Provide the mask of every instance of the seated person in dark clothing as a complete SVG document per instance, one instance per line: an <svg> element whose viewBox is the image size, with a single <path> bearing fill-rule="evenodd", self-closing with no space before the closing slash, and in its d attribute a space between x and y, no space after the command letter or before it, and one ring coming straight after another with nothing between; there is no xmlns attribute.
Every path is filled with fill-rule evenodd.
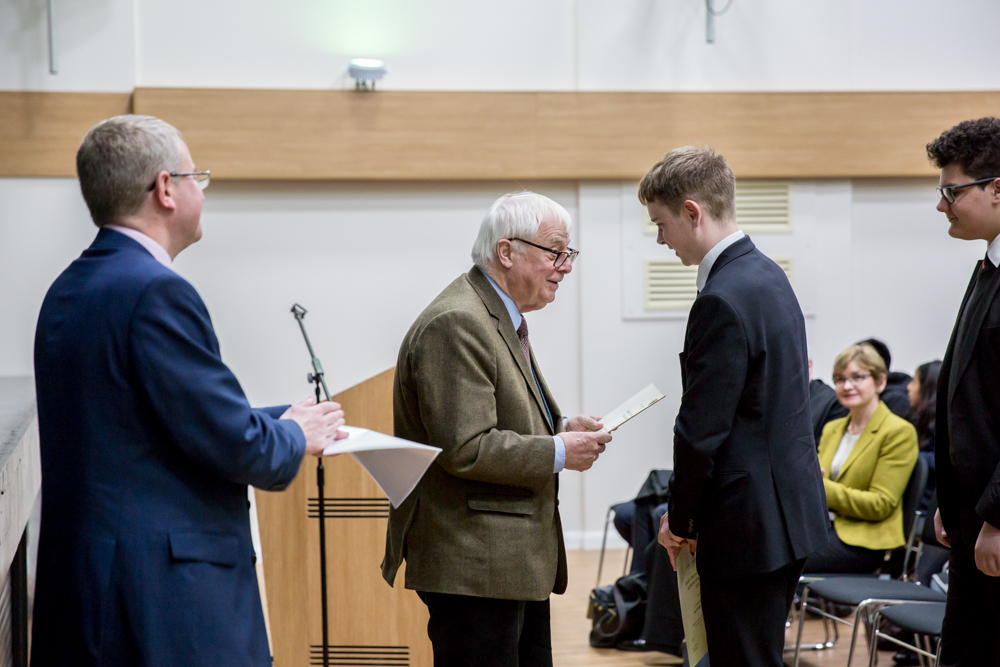
<svg viewBox="0 0 1000 667"><path fill-rule="evenodd" d="M848 416L828 423L824 429L818 456L824 477L824 486L832 521L829 528L830 543L808 557L804 569L805 573L871 573L880 567L886 550L904 546L902 497L917 459L917 435L913 426L891 412L880 398L888 380L886 366L881 356L868 343L850 347L839 355L834 364L833 374L838 400L850 411Z"/></svg>
<svg viewBox="0 0 1000 667"><path fill-rule="evenodd" d="M885 389L881 395L881 399L893 414L906 418L910 410L908 391L908 386L912 378L907 373L891 371L891 356L888 346L882 341L876 338L870 338L859 342L855 345L869 344L875 350L884 361L887 372Z"/></svg>
<svg viewBox="0 0 1000 667"><path fill-rule="evenodd" d="M810 382L809 386L811 410L813 422L815 443L818 449L824 426L830 421L846 416L849 412L838 401L834 389L826 384L820 379L813 377L813 362L810 357L809 364Z"/></svg>
<svg viewBox="0 0 1000 667"><path fill-rule="evenodd" d="M646 553L648 544L655 542L659 529L659 520L666 511L666 502L667 486L673 471L667 470L652 470L641 488L635 499L613 506L615 527L620 536L629 543L633 550L630 573L647 571Z"/></svg>
<svg viewBox="0 0 1000 667"><path fill-rule="evenodd" d="M919 451L919 457L927 462L929 470L928 482L920 504L920 509L926 509L935 489L935 436L938 374L942 363L939 359L923 364L917 368L912 381L908 384L908 392L911 409L906 418L914 425L917 432Z"/></svg>

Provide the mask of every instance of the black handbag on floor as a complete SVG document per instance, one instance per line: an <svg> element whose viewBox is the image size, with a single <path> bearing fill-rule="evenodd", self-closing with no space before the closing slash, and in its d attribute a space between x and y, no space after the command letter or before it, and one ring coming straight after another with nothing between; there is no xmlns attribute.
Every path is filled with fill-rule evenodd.
<svg viewBox="0 0 1000 667"><path fill-rule="evenodd" d="M620 577L614 584L593 589L590 594L587 614L593 624L589 639L591 647L600 648L613 648L617 642L637 638L641 635L644 623L647 599L647 576L644 571Z"/></svg>

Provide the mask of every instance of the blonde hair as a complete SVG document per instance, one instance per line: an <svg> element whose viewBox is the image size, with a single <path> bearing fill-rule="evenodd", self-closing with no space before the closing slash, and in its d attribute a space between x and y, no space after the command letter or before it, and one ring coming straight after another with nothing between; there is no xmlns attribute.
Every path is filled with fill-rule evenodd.
<svg viewBox="0 0 1000 667"><path fill-rule="evenodd" d="M733 172L723 156L710 148L699 148L689 146L673 149L652 167L640 182L638 197L643 206L655 201L661 203L676 213L687 199L694 200L706 209L717 223L735 219L735 180Z"/></svg>
<svg viewBox="0 0 1000 667"><path fill-rule="evenodd" d="M887 375L887 368L881 355L876 351L874 347L866 343L862 343L848 348L838 355L833 366L833 378L843 374L849 364L853 361L860 367L871 375L877 386Z"/></svg>

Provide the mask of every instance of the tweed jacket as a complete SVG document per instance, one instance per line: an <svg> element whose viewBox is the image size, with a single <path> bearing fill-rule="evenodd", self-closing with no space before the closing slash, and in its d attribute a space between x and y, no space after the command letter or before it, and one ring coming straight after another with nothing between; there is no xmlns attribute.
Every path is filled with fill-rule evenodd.
<svg viewBox="0 0 1000 667"><path fill-rule="evenodd" d="M480 269L476 267L450 284L417 318L400 346L394 382L394 435L443 449L405 503L390 512L382 571L390 586L405 559L405 587L419 591L516 600L546 600L551 592L562 593L566 585L565 550L557 504L558 476L553 473L555 450L552 436L562 430L562 415L546 384L532 352L531 360L538 382L534 380L505 305ZM554 423L550 425L543 401L543 393Z"/></svg>
<svg viewBox="0 0 1000 667"><path fill-rule="evenodd" d="M836 481L830 481L829 474L831 464L848 424L849 416L831 421L824 428L818 455L824 474L824 485L829 509L836 513L834 527L840 540L846 544L877 550L893 549L904 545L902 499L917 459L918 447L916 431L910 423L893 414L885 403L880 403L842 467Z"/></svg>

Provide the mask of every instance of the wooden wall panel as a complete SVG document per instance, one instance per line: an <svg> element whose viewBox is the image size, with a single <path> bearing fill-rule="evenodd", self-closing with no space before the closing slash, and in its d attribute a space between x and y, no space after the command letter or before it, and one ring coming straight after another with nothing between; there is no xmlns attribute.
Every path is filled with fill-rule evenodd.
<svg viewBox="0 0 1000 667"><path fill-rule="evenodd" d="M75 155L81 141L92 126L105 118L131 112L131 93L68 93L0 92L0 176L75 176Z"/></svg>
<svg viewBox="0 0 1000 667"><path fill-rule="evenodd" d="M681 145L711 145L727 156L740 178L831 178L928 176L935 173L926 160L924 145L946 128L963 119L1000 113L1000 93L538 93L291 91L137 89L135 99L136 111L160 116L177 125L184 133L198 162L222 178L247 179L445 180L504 179L637 179L669 148Z"/></svg>
<svg viewBox="0 0 1000 667"><path fill-rule="evenodd" d="M222 179L339 180L637 179L669 148L686 144L711 145L725 155L740 178L841 178L933 176L923 146L946 128L966 118L1000 114L1000 92L844 93L683 93L377 92L138 88L133 95L134 112L161 116L182 130L198 165ZM75 151L83 134L97 121L129 109L128 94L0 93L0 176L72 176Z"/></svg>
<svg viewBox="0 0 1000 667"><path fill-rule="evenodd" d="M380 577L389 502L362 468L349 455L324 459L326 507L334 514L326 519L330 645L334 647L331 664L395 665L399 667L429 667L433 662L430 643L426 634L427 610L414 592L403 588L405 572L401 570L392 589ZM307 456L294 482L283 493L256 492L257 499L275 667L297 667L319 663L322 632L321 615L318 520L310 517L310 499L316 498L316 460ZM391 369L332 398L342 404L351 425L392 433L392 384L395 371Z"/></svg>

